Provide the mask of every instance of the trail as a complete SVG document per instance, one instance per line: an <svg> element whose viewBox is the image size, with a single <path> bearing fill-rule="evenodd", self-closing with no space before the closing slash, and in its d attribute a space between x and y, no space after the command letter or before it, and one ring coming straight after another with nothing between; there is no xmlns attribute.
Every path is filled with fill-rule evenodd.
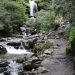
<svg viewBox="0 0 75 75"><path fill-rule="evenodd" d="M44 67L49 71L44 73L39 73L37 75L75 75L74 73L74 69L73 69L73 63L70 56L69 55L66 55L66 48L68 46L68 41L64 39L64 37L62 35L61 38L56 39L56 38L52 38L52 39L46 39L49 40L51 42L53 42L58 47L56 49L53 49L53 52L52 55L51 55L47 57L42 62L41 64ZM62 19L59 19L59 21L57 20L60 23L60 27L62 27L62 26L66 26L66 27L69 26L68 22L66 24L65 21L62 20ZM62 28L59 28L61 32L61 30L63 30L64 28L62 29ZM57 34L58 30L56 31ZM65 24L64 23L65 23ZM51 36L50 36L51 37Z"/></svg>
<svg viewBox="0 0 75 75"><path fill-rule="evenodd" d="M47 39L49 40L54 42L54 43L59 45L58 49L54 49L52 56L48 57L42 62L44 67L48 69L49 72L38 74L39 75L74 75L73 72L73 66L72 62L69 57L69 56L66 55L66 51L65 50L68 44L68 42L64 39L57 39L59 40L55 39ZM45 62L47 63L44 63Z"/></svg>

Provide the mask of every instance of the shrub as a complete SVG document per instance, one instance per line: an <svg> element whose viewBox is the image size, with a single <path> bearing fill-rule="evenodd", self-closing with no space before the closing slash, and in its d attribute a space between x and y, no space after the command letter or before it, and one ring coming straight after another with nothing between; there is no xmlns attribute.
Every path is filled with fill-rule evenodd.
<svg viewBox="0 0 75 75"><path fill-rule="evenodd" d="M71 30L71 26L69 26L66 30L65 38L68 39L69 39L70 34Z"/></svg>
<svg viewBox="0 0 75 75"><path fill-rule="evenodd" d="M73 39L74 37L75 39L75 27L72 27L71 30L69 37L69 44L71 44L71 42Z"/></svg>
<svg viewBox="0 0 75 75"><path fill-rule="evenodd" d="M26 12L25 7L21 4L17 3L19 2L11 1L6 0L8 1L4 0L0 3L1 4L0 9L0 28L1 26L0 30L5 30L6 33L9 37L11 34L12 33L16 30L17 30L18 27L22 25L23 25L23 23L26 19L27 18L25 12Z"/></svg>
<svg viewBox="0 0 75 75"><path fill-rule="evenodd" d="M46 43L43 43L42 47L41 45L42 49L43 50L49 49L52 45L53 47L53 43L48 41L44 42Z"/></svg>
<svg viewBox="0 0 75 75"><path fill-rule="evenodd" d="M73 54L72 51L74 51L72 48L72 43L71 43L75 37L75 27L71 27L71 26L67 28L66 34L66 38L69 40L68 45L69 45L66 49L66 54L70 54L68 53Z"/></svg>
<svg viewBox="0 0 75 75"><path fill-rule="evenodd" d="M34 21L32 20L28 21L28 23L31 27L35 27L38 31L39 32L44 31L48 31L54 28L55 28L55 27L58 23L55 22L55 13L53 12L50 13L50 11L45 12L47 11L41 11L40 13L40 17L38 14L38 16ZM42 14L42 15L41 16L41 14Z"/></svg>
<svg viewBox="0 0 75 75"><path fill-rule="evenodd" d="M41 45L36 46L33 48L33 52L36 52L34 53L41 51L43 51L50 48L52 45L53 47L53 43L48 41L47 41Z"/></svg>

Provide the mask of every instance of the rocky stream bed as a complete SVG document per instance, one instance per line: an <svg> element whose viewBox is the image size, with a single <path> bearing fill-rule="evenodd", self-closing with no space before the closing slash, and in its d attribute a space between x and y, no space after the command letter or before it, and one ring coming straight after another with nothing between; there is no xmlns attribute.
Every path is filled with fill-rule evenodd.
<svg viewBox="0 0 75 75"><path fill-rule="evenodd" d="M66 53L66 48L68 45L68 44L67 40L64 39L65 29L68 25L68 22L66 22L66 23L62 21L61 23L60 20L57 22L60 22L60 27L56 28L56 30L50 31L44 31L40 33L34 34L36 33L36 29L33 29L33 30L29 27L30 28L20 27L21 32L20 34L22 35L13 36L15 37L1 38L0 41L1 39L0 46L0 55L1 53L0 58L0 75L74 75L73 66L73 62L71 60L70 56L67 56ZM46 51L40 50L38 52L37 47L35 50L34 48L36 47L40 45L41 46L42 44L46 42L47 41L54 43L52 44L54 45L49 48L50 49L44 50ZM28 34L27 36L25 35ZM30 35L33 34L35 35ZM34 49L34 52L33 50Z"/></svg>

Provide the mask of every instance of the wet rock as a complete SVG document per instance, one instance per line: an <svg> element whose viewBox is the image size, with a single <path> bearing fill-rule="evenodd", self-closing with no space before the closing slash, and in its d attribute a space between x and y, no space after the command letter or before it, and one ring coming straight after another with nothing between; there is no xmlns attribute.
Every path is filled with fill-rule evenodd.
<svg viewBox="0 0 75 75"><path fill-rule="evenodd" d="M0 67L4 67L8 66L8 62L4 62L0 61Z"/></svg>
<svg viewBox="0 0 75 75"><path fill-rule="evenodd" d="M0 54L4 54L8 52L7 51L6 48L1 45L0 46Z"/></svg>
<svg viewBox="0 0 75 75"><path fill-rule="evenodd" d="M37 38L31 38L33 39L23 40L22 43L23 45L26 49L33 48L37 40Z"/></svg>
<svg viewBox="0 0 75 75"><path fill-rule="evenodd" d="M17 42L13 41L15 42L11 42L7 43L7 45L12 46L20 46L21 44L22 43L15 41Z"/></svg>
<svg viewBox="0 0 75 75"><path fill-rule="evenodd" d="M28 40L30 48L33 48L36 41L34 40L36 39L30 39Z"/></svg>
<svg viewBox="0 0 75 75"><path fill-rule="evenodd" d="M37 29L31 29L30 33L31 31L31 35L33 35L37 33Z"/></svg>
<svg viewBox="0 0 75 75"><path fill-rule="evenodd" d="M23 63L24 61L24 59L23 58L19 58L15 61L18 63Z"/></svg>
<svg viewBox="0 0 75 75"><path fill-rule="evenodd" d="M10 75L10 72L8 71L4 71L4 73L2 74L6 75Z"/></svg>
<svg viewBox="0 0 75 75"><path fill-rule="evenodd" d="M23 36L21 35L17 35L14 37L19 38L23 38Z"/></svg>
<svg viewBox="0 0 75 75"><path fill-rule="evenodd" d="M18 75L26 75L22 72L19 72Z"/></svg>
<svg viewBox="0 0 75 75"><path fill-rule="evenodd" d="M29 48L29 44L28 40L24 40L23 39L22 44L24 47L24 48L29 49L30 47Z"/></svg>
<svg viewBox="0 0 75 75"><path fill-rule="evenodd" d="M35 68L39 67L39 64L34 63L41 60L40 59L36 57L33 58L32 57L29 61L23 62L23 66L24 70L31 71L33 69L37 69Z"/></svg>
<svg viewBox="0 0 75 75"><path fill-rule="evenodd" d="M4 42L8 39L6 38L2 38L1 37L0 42Z"/></svg>
<svg viewBox="0 0 75 75"><path fill-rule="evenodd" d="M0 73L1 73L7 70L7 68L3 67L1 68L0 66Z"/></svg>
<svg viewBox="0 0 75 75"><path fill-rule="evenodd" d="M44 73L49 71L44 67L39 67L38 69L38 73Z"/></svg>
<svg viewBox="0 0 75 75"><path fill-rule="evenodd" d="M36 69L39 65L38 65L34 63L28 62L24 62L23 65L24 70L31 71L32 69Z"/></svg>
<svg viewBox="0 0 75 75"><path fill-rule="evenodd" d="M19 49L19 46L14 46L15 49Z"/></svg>
<svg viewBox="0 0 75 75"><path fill-rule="evenodd" d="M29 72L29 75L35 75L35 72Z"/></svg>

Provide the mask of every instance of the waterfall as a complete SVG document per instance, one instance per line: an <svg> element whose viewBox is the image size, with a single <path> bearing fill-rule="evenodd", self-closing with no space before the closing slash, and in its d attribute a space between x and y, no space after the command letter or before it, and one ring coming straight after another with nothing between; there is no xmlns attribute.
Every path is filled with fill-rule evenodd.
<svg viewBox="0 0 75 75"><path fill-rule="evenodd" d="M37 5L34 0L30 1L32 0L29 1L30 7L30 17L34 17L34 15L38 10Z"/></svg>

